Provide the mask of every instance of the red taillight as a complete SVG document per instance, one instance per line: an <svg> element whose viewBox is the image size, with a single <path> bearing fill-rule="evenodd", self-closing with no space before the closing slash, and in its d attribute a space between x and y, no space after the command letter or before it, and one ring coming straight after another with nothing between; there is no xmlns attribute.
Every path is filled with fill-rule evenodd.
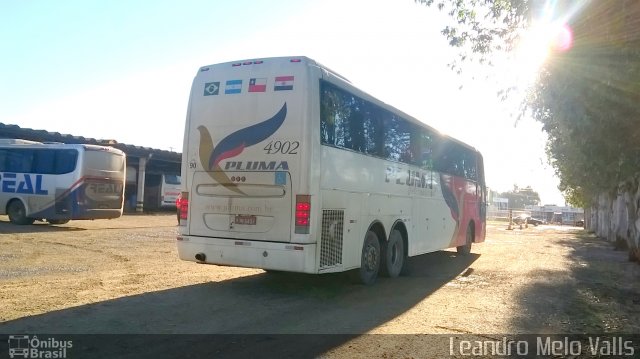
<svg viewBox="0 0 640 359"><path fill-rule="evenodd" d="M311 205L310 201L311 197L310 195L297 195L296 198L295 224L295 233L304 234L308 234L310 226L310 215Z"/></svg>
<svg viewBox="0 0 640 359"><path fill-rule="evenodd" d="M180 217L182 219L187 220L188 218L188 209L189 205L188 192L182 192L182 195L179 203Z"/></svg>

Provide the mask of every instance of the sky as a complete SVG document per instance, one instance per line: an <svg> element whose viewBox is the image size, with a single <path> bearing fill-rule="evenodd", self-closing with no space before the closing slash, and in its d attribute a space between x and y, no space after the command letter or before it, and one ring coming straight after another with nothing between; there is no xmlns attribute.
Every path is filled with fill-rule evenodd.
<svg viewBox="0 0 640 359"><path fill-rule="evenodd" d="M220 62L278 56L308 56L346 77L364 91L445 133L472 145L484 154L487 185L497 191L511 190L514 185L531 187L540 193L543 204L565 205L557 186L558 182L544 152L545 137L540 124L526 117L516 123L518 94L503 103L496 94L503 86L516 84L523 89L535 73L535 66L522 59L502 59L494 68L468 67L461 76L447 67L458 56L440 33L448 18L436 9L417 4L412 0L340 0L128 1L72 0L58 1L0 1L0 123L100 139L114 139L118 142L180 152L191 83L199 67Z"/></svg>

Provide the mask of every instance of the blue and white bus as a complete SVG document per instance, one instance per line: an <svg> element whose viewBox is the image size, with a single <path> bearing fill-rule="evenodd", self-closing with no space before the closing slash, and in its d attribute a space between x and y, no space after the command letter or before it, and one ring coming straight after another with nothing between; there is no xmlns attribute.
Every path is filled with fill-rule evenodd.
<svg viewBox="0 0 640 359"><path fill-rule="evenodd" d="M85 219L106 219L117 218L122 215L123 207L126 162L124 152L111 147L79 144L44 143L14 139L0 139L0 215L8 215L10 221L15 224L31 224L36 220L44 220L51 224L64 224L70 220Z"/></svg>

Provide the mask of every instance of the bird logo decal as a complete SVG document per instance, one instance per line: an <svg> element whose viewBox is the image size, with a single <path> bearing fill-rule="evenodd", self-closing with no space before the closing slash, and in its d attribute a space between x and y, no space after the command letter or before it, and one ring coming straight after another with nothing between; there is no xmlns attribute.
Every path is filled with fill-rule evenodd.
<svg viewBox="0 0 640 359"><path fill-rule="evenodd" d="M244 193L238 188L237 184L232 182L220 166L221 161L238 156L247 148L263 141L272 135L280 128L286 117L288 104L284 103L280 110L272 117L266 120L234 132L224 138L215 147L209 132L205 126L198 126L198 130L200 135L200 144L199 149L200 163L208 172L212 179L229 189L237 193L244 195Z"/></svg>

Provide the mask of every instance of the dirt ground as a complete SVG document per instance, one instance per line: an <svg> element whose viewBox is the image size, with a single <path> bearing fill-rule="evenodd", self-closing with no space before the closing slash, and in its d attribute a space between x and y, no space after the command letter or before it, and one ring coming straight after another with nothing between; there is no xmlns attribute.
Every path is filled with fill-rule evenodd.
<svg viewBox="0 0 640 359"><path fill-rule="evenodd" d="M16 226L9 223L6 216L0 216L0 333L99 334L255 334L259 337L241 336L232 344L220 344L217 349L242 357L252 348L258 352L287 340L277 334L309 334L297 346L312 350L313 356L334 357L413 357L424 340L423 334L470 335L491 335L485 333L537 334L554 333L640 333L640 265L628 262L626 252L614 251L610 245L575 227L540 226L508 231L504 223L489 223L486 243L474 245L470 256L460 256L449 250L411 258L412 275L394 279L382 278L372 287L352 285L344 275L269 274L259 270L196 264L178 260L175 244L175 214L158 215L129 215L115 220L75 221L57 227L41 223L30 226ZM164 340L145 336L161 354L171 353L160 343ZM262 336L275 335L270 341Z"/></svg>

